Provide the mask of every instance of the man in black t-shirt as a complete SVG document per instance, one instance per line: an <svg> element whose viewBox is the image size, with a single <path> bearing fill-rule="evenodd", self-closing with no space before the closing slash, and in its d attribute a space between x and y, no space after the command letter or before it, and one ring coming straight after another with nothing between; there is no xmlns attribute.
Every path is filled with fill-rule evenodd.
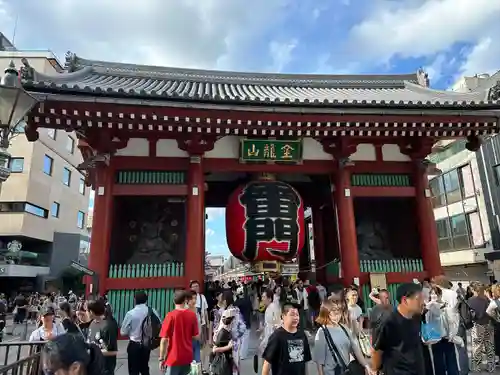
<svg viewBox="0 0 500 375"><path fill-rule="evenodd" d="M282 314L283 326L275 330L271 335L263 354L264 361L262 371L262 375L270 375L271 370L273 375L305 375L307 362L311 361L311 353L307 337L303 329L298 329L300 319L300 315L299 311L300 305L288 303L284 304Z"/></svg>
<svg viewBox="0 0 500 375"><path fill-rule="evenodd" d="M97 345L101 350L104 356L105 370L105 375L113 375L116 367L118 348L117 340L118 338L118 326L108 319L106 319L106 308L105 301L102 299L87 302L87 308L90 314L91 322L89 326L87 338L88 342Z"/></svg>
<svg viewBox="0 0 500 375"><path fill-rule="evenodd" d="M378 371L382 370L386 375L425 375L425 367L420 334L421 318L424 301L420 285L411 283L400 285L395 296L398 302L397 310L392 312L383 322L380 328L374 331L373 340L372 367L373 371Z"/></svg>

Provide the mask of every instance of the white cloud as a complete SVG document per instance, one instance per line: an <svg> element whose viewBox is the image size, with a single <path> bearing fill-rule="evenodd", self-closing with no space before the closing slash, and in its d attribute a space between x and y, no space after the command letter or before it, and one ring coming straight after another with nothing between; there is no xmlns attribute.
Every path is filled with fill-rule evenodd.
<svg viewBox="0 0 500 375"><path fill-rule="evenodd" d="M288 0L254 0L250 2L239 0L144 0L140 2L133 0L86 0L53 0L46 2L31 0L20 2L12 0L0 1L0 22L7 32L13 25L12 19L14 14L19 14L18 36L15 40L27 45L35 39L44 41L49 48L60 54L70 50L83 57L114 61L201 68L237 68L250 57L261 58L262 53L253 53L250 47L254 41L280 26L287 16ZM43 27L34 28L40 19L44 20Z"/></svg>
<svg viewBox="0 0 500 375"><path fill-rule="evenodd" d="M226 244L215 244L213 245L208 245L207 249L209 254L212 255L224 255L226 256L230 254L230 252Z"/></svg>
<svg viewBox="0 0 500 375"><path fill-rule="evenodd" d="M210 222L222 217L224 214L225 216L225 208L207 208L206 210L207 218L207 222Z"/></svg>
<svg viewBox="0 0 500 375"><path fill-rule="evenodd" d="M477 56L468 56L466 65L471 68L464 68L468 73L472 68L479 70L473 73L480 72L496 61L498 67L500 44L496 37L500 28L497 24L500 13L500 1L482 0L420 0L384 1L375 1L373 11L362 21L351 29L348 45L352 56L355 52L362 60L384 63L397 56L405 58L431 56L447 50L456 43L484 43L489 38L497 43L498 47L480 53L475 49Z"/></svg>
<svg viewBox="0 0 500 375"><path fill-rule="evenodd" d="M431 64L424 67L424 69L427 73L431 82L435 82L440 80L448 65L448 61L445 54L443 53L439 53Z"/></svg>
<svg viewBox="0 0 500 375"><path fill-rule="evenodd" d="M269 45L269 49L272 60L272 64L269 70L273 72L280 72L291 62L292 58L292 53L296 48L298 44L298 39L292 39L282 44L276 41L272 41Z"/></svg>
<svg viewBox="0 0 500 375"><path fill-rule="evenodd" d="M460 68L460 73L463 75L473 75L483 73L488 73L492 74L500 69L500 39L487 36L480 40L472 49L466 58L466 59ZM500 23L499 25L495 25L497 30L496 35L500 35Z"/></svg>
<svg viewBox="0 0 500 375"><path fill-rule="evenodd" d="M213 236L215 233L215 231L213 229L209 228L207 228L206 231L206 236L209 237Z"/></svg>

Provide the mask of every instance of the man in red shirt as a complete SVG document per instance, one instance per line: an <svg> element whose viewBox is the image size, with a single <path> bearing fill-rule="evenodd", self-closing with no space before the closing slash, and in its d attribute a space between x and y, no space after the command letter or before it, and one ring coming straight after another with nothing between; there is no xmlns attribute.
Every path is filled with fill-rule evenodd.
<svg viewBox="0 0 500 375"><path fill-rule="evenodd" d="M194 339L198 339L199 333L198 324L198 320L195 313L186 308L188 294L186 290L177 290L174 295L174 299L175 309L168 313L162 325L160 335L161 339L159 360L160 364L160 370L167 375L188 375L190 372L190 367L193 360L193 348L192 344Z"/></svg>

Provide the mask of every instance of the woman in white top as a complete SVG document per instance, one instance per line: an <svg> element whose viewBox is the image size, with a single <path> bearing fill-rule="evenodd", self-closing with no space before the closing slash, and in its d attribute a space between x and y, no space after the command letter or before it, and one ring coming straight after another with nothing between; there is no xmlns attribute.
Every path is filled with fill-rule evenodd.
<svg viewBox="0 0 500 375"><path fill-rule="evenodd" d="M264 315L264 321L258 331L261 332L259 348L259 352L262 354L267 345L268 340L271 335L277 327L278 328L281 324L281 310L279 302L273 299L277 297L276 296L271 289L268 289L263 292L262 297L263 302L266 307Z"/></svg>
<svg viewBox="0 0 500 375"><path fill-rule="evenodd" d="M65 333L66 332L63 326L59 323L55 321L55 310L51 307L47 307L42 309L41 314L41 321L42 325L33 331L30 336L29 340L30 342L47 341Z"/></svg>

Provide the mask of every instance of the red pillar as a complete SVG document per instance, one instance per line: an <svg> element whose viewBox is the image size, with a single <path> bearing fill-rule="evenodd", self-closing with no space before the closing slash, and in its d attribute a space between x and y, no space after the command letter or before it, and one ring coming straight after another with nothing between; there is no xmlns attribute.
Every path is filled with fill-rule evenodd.
<svg viewBox="0 0 500 375"><path fill-rule="evenodd" d="M337 214L337 223L339 234L340 254L341 258L342 276L344 284L347 285L353 284L354 278L359 278L361 274L360 269L358 253L356 230L353 200L351 193L351 174L348 168L340 166L335 177L335 187L334 198Z"/></svg>
<svg viewBox="0 0 500 375"><path fill-rule="evenodd" d="M326 262L325 245L325 239L323 229L323 220L322 216L323 212L320 207L312 207L313 230L314 236L313 238L314 242L314 251L316 270L317 280L324 285L326 282L326 270L325 266Z"/></svg>
<svg viewBox="0 0 500 375"><path fill-rule="evenodd" d="M299 268L298 278L304 281L309 280L311 271L311 247L310 249L311 244L309 240L309 223L311 222L311 218L307 218L304 223L306 232L306 240L303 248L298 258L298 262Z"/></svg>
<svg viewBox="0 0 500 375"><path fill-rule="evenodd" d="M421 254L423 262L424 269L430 277L438 276L443 274L443 270L441 266L439 249L437 231L432 204L430 197L429 180L425 168L418 162L416 162L415 180L416 196L416 207L417 219L420 237Z"/></svg>
<svg viewBox="0 0 500 375"><path fill-rule="evenodd" d="M188 173L187 225L186 251L185 260L185 273L188 283L193 280L198 280L203 286L204 276L204 269L205 249L204 240L205 210L204 187L203 156L191 156Z"/></svg>
<svg viewBox="0 0 500 375"><path fill-rule="evenodd" d="M94 294L98 292L102 296L106 291L106 280L108 276L110 253L110 247L113 219L113 197L112 192L114 171L109 167L100 167L97 171L97 184L95 192L90 250L88 265L90 269L94 271L98 274L99 282L99 291L91 290L87 285L87 294L91 293ZM89 284L92 278L88 277Z"/></svg>

